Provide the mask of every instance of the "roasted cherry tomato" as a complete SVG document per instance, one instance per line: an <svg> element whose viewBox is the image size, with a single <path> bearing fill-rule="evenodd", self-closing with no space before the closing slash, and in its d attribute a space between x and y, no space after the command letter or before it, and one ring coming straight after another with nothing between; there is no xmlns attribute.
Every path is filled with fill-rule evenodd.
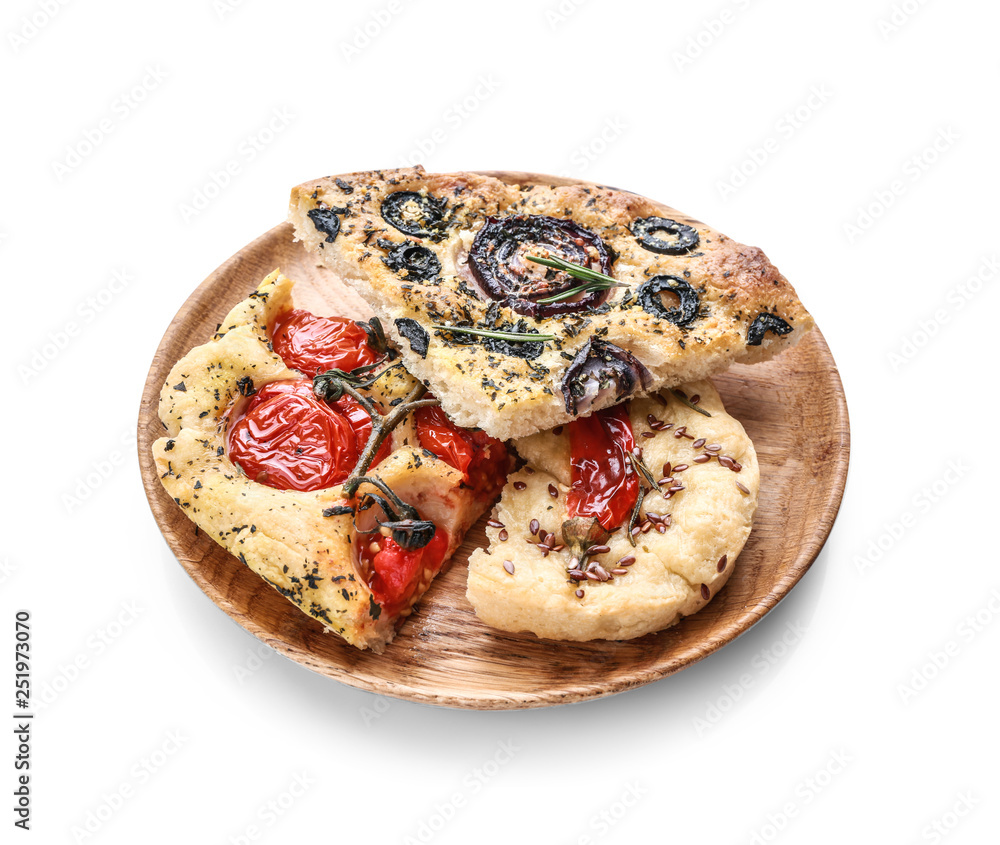
<svg viewBox="0 0 1000 845"><path fill-rule="evenodd" d="M311 379L268 383L252 396L241 414L230 424L227 440L229 458L242 468L250 479L274 488L308 491L332 487L345 480L354 467L371 431L371 419L355 400L346 395L330 406L313 395ZM376 464L388 455L390 448L386 441L376 457Z"/></svg>
<svg viewBox="0 0 1000 845"><path fill-rule="evenodd" d="M463 429L454 424L437 405L418 409L416 413L416 427L420 446L463 473L468 484L484 498L494 498L506 480L508 465L508 455L503 443L482 431Z"/></svg>
<svg viewBox="0 0 1000 845"><path fill-rule="evenodd" d="M438 528L430 542L423 548L411 551L403 549L391 538L378 533L357 535L355 544L362 571L368 573L370 588L374 597L385 612L394 615L406 606L413 595L424 572L436 573L443 563L448 544L447 533Z"/></svg>
<svg viewBox="0 0 1000 845"><path fill-rule="evenodd" d="M634 450L635 442L626 405L619 405L612 408L599 411L586 418L578 419L568 424L571 449L571 486L567 500L569 516L595 517L604 529L610 531L625 523L639 495L638 478L624 458Z"/></svg>
<svg viewBox="0 0 1000 845"><path fill-rule="evenodd" d="M272 344L274 350L290 368L296 369L310 376L335 368L347 372L359 367L377 362L382 356L369 346L367 333L352 320L338 317L320 317L304 310L292 310L280 317L273 331Z"/></svg>

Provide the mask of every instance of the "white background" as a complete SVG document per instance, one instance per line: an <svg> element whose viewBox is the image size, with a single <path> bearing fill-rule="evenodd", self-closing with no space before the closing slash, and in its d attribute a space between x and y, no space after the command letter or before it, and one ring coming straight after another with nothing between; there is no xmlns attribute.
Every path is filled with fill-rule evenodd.
<svg viewBox="0 0 1000 845"><path fill-rule="evenodd" d="M13 736L2 746L3 842L198 843L323 841L791 843L997 841L996 694L1000 593L996 545L996 372L987 366L997 328L998 5L982 2L582 2L194 2L9 0L0 14L2 107L0 249L6 299L2 566L3 696L13 702L13 612L29 608L33 627L32 832L12 829ZM518 169L575 175L647 193L765 251L795 286L830 342L847 390L854 439L850 480L837 525L814 567L771 616L719 653L671 678L626 694L565 708L492 713L440 709L363 694L269 653L201 594L171 555L150 514L140 485L133 435L143 379L162 333L191 290L222 261L283 218L289 188L312 177L417 161L433 170Z"/></svg>

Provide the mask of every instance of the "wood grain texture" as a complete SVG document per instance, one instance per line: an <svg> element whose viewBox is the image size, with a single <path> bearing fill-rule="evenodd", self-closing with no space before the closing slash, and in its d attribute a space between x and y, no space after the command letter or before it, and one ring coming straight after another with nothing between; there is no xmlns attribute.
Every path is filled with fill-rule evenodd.
<svg viewBox="0 0 1000 845"><path fill-rule="evenodd" d="M181 565L212 600L243 627L282 654L319 673L374 693L452 707L503 709L547 706L610 695L663 678L709 655L750 628L786 595L816 558L833 525L846 482L850 439L847 407L837 369L822 334L816 328L799 345L766 365L738 366L713 379L730 413L741 421L756 446L761 469L760 502L752 534L728 583L704 610L666 631L625 642L564 643L492 630L478 620L465 597L466 561L472 550L485 542L484 518L469 532L450 569L438 578L382 656L356 650L297 609L240 562L197 530L161 487L149 449L164 430L157 416L158 393L172 365L193 346L206 342L227 312L276 267L296 281L295 304L318 313L368 318L368 305L293 241L291 226L282 223L239 251L199 286L173 319L154 357L143 393L138 423L138 453L145 491L158 526ZM563 179L524 173L489 172L511 181L559 184Z"/></svg>

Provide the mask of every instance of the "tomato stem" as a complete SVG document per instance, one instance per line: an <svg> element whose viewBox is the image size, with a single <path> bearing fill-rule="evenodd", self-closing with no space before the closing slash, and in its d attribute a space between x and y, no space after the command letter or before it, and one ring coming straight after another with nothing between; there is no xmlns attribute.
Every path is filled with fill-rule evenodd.
<svg viewBox="0 0 1000 845"><path fill-rule="evenodd" d="M372 431L367 444L355 467L344 484L344 494L350 497L356 491L361 479L369 469L379 449L386 438L401 421L417 408L438 405L438 399L422 399L427 390L423 384L417 384L403 400L386 415L381 414L372 401L346 382L340 381L339 386L342 390L356 400L370 416L372 421Z"/></svg>

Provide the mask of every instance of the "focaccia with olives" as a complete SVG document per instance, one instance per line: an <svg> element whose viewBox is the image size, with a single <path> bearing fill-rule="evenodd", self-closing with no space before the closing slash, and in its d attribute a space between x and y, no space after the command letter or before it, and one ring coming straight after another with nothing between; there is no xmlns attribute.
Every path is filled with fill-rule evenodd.
<svg viewBox="0 0 1000 845"><path fill-rule="evenodd" d="M500 439L526 436L635 396L708 376L736 362L762 362L797 342L814 324L789 283L758 248L745 246L679 212L632 193L594 184L515 184L472 173L430 174L417 167L316 179L292 189L289 216L297 236L324 264L363 294L403 352L408 370L432 389L451 418L462 426L479 426ZM560 259L577 268L570 272L535 262L533 258ZM582 268L612 279L615 287L579 277Z"/></svg>

